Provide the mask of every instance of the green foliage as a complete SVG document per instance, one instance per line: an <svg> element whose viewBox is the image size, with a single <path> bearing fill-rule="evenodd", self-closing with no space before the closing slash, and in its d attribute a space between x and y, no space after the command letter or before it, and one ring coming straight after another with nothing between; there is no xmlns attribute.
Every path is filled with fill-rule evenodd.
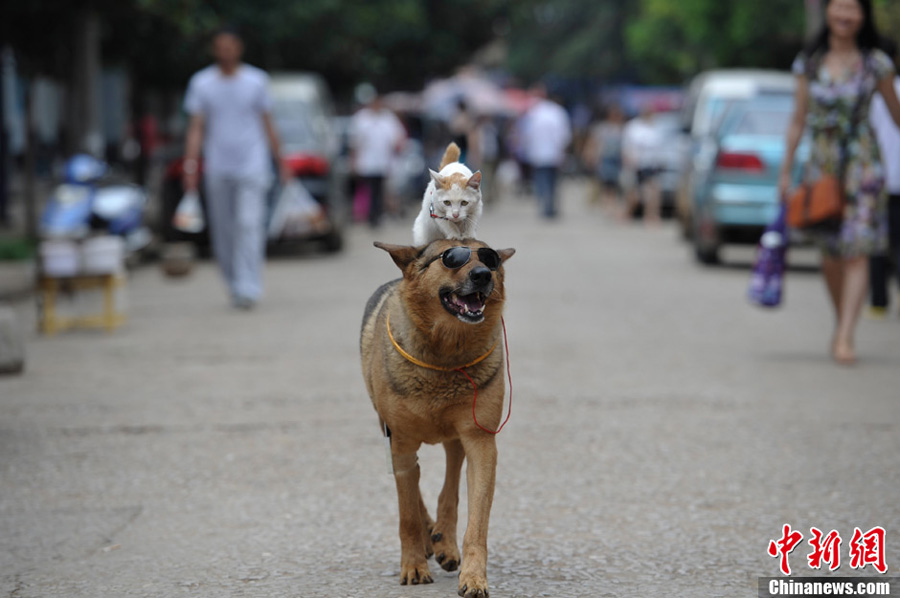
<svg viewBox="0 0 900 598"><path fill-rule="evenodd" d="M417 89L431 77L446 75L499 34L507 41L509 69L527 82L549 73L570 78L651 83L676 83L704 68L739 66L786 68L802 41L804 26L803 2L796 0L737 1L705 0L381 0L32 0L6 3L0 33L16 50L23 70L65 76L71 60L71 44L79 12L90 9L101 16L104 61L126 67L140 88L182 89L189 75L208 62L209 33L225 23L240 26L247 44L247 61L269 70L312 70L322 73L339 93L366 79L385 89ZM896 31L900 23L900 4L894 0L876 0L884 31Z"/></svg>
<svg viewBox="0 0 900 598"><path fill-rule="evenodd" d="M511 23L509 65L515 74L531 80L549 72L570 77L587 77L610 81L622 80L654 84L679 83L689 76L705 68L747 66L763 68L786 68L802 42L804 27L804 5L797 0L767 0L763 2L727 2L720 0L524 0L508 4Z"/></svg>
<svg viewBox="0 0 900 598"><path fill-rule="evenodd" d="M0 262L7 261L23 261L32 258L35 253L35 245L27 239L15 237L0 236Z"/></svg>
<svg viewBox="0 0 900 598"><path fill-rule="evenodd" d="M208 61L207 46L209 33L225 23L237 26L246 40L247 61L269 70L312 70L322 73L338 91L346 91L361 80L369 80L384 88L417 88L429 77L446 73L460 64L476 49L490 40L495 9L483 2L465 0L449 3L436 0L303 0L156 0L131 0L131 9L157 25L148 28L150 34L133 39L133 50L125 53L132 60L142 61L139 53L162 56L161 62L173 69L168 82L171 86L183 85L189 73ZM158 31L169 29L173 35L159 35ZM162 83L158 71L153 82Z"/></svg>
<svg viewBox="0 0 900 598"><path fill-rule="evenodd" d="M26 71L64 76L70 67L71 53L64 49L71 47L77 14L89 8L101 16L103 28L103 61L127 67L140 87L183 88L189 74L209 62L208 45L210 33L225 23L239 27L246 41L247 61L269 70L313 70L321 73L341 92L366 79L386 88L418 88L430 77L447 74L492 38L494 21L500 4L482 0L458 0L452 3L435 0L33 0L10 3L0 23L0 34L11 43Z"/></svg>
<svg viewBox="0 0 900 598"><path fill-rule="evenodd" d="M875 4L876 22L880 32L885 35L891 38L900 45L900 3L895 0L876 0Z"/></svg>
<svg viewBox="0 0 900 598"><path fill-rule="evenodd" d="M625 0L602 0L594 2L579 0L558 0L554 1L530 1L510 2L507 8L510 26L509 45L509 66L514 73L527 80L535 80L548 73L569 77L622 77L626 75L628 64L622 32L630 3Z"/></svg>
<svg viewBox="0 0 900 598"><path fill-rule="evenodd" d="M729 67L786 68L802 43L805 17L803 4L794 0L768 0L764 2L722 2L718 0L640 0L640 15L630 23L628 31L629 49L635 61L642 65L642 73L652 79L676 82L704 69Z"/></svg>

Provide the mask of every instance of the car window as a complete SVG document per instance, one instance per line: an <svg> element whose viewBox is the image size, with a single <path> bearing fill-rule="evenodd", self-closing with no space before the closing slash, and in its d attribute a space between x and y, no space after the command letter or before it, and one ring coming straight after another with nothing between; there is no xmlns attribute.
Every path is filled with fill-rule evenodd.
<svg viewBox="0 0 900 598"><path fill-rule="evenodd" d="M314 148L321 143L320 134L315 128L309 108L305 102L294 100L279 100L275 98L273 108L273 117L280 137L285 146L293 150Z"/></svg>
<svg viewBox="0 0 900 598"><path fill-rule="evenodd" d="M730 133L737 135L750 135L773 136L784 135L787 130L791 116L791 111L772 109L756 109L752 108L743 113L738 119L736 124Z"/></svg>
<svg viewBox="0 0 900 598"><path fill-rule="evenodd" d="M780 136L785 134L792 114L793 106L793 97L785 94L764 94L753 99L733 103L723 117L719 134L753 135L768 136Z"/></svg>
<svg viewBox="0 0 900 598"><path fill-rule="evenodd" d="M700 106L698 121L694 133L700 136L704 136L715 130L717 124L726 110L728 106L733 100L720 96L713 96L705 98Z"/></svg>

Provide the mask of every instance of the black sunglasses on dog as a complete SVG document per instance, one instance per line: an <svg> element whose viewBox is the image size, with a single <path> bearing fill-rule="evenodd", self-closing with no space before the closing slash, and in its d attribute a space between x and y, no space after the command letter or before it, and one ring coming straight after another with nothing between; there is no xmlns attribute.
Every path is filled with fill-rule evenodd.
<svg viewBox="0 0 900 598"><path fill-rule="evenodd" d="M446 268L451 269L458 269L465 265L470 261L472 254L472 249L464 246L458 246L447 250L431 260L432 261L439 259ZM477 251L478 260L490 270L495 271L499 268L501 261L500 255L494 250L490 248L479 248Z"/></svg>

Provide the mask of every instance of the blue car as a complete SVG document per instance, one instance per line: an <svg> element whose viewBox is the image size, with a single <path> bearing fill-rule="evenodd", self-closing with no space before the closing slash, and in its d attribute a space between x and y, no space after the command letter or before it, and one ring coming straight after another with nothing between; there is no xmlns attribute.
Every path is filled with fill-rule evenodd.
<svg viewBox="0 0 900 598"><path fill-rule="evenodd" d="M699 156L698 182L693 198L693 241L696 258L703 264L718 263L720 246L727 243L756 244L765 226L775 218L779 209L778 178L785 152L786 134L793 111L793 97L788 94L765 94L733 103L726 109L717 129L704 143ZM798 149L793 176L796 183L801 178L802 166L808 153L808 141L804 140Z"/></svg>

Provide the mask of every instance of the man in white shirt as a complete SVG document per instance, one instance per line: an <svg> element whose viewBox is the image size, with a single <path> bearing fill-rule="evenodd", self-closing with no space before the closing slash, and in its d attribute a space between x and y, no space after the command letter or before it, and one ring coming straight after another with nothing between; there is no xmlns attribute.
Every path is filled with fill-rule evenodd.
<svg viewBox="0 0 900 598"><path fill-rule="evenodd" d="M875 131L881 156L881 161L885 176L885 183L889 196L888 205L889 255L875 255L870 258L870 280L871 290L870 315L879 318L886 316L889 300L887 281L889 277L889 262L893 261L896 278L900 283L900 131L893 121L881 94L877 94L873 97L870 113L870 123ZM884 49L896 60L898 55L896 44L890 42ZM894 82L895 88L900 95L900 76L896 76Z"/></svg>
<svg viewBox="0 0 900 598"><path fill-rule="evenodd" d="M649 104L642 108L640 115L627 123L624 128L622 144L623 164L636 185L632 185L627 191L626 217L632 216L638 204L643 198L645 222L653 224L660 222L661 200L661 190L658 177L662 173L660 154L664 140L654 121L654 110Z"/></svg>
<svg viewBox="0 0 900 598"><path fill-rule="evenodd" d="M190 80L184 106L190 117L186 141L183 184L185 192L198 189L200 152L203 148L206 207L213 250L230 293L233 305L241 309L251 309L262 295L262 274L265 250L264 219L266 193L272 180L272 158L278 163L282 182L289 180L290 174L280 157L280 142L271 118L272 102L268 87L268 76L261 70L241 62L243 44L236 31L223 29L213 37L214 64L196 73Z"/></svg>
<svg viewBox="0 0 900 598"><path fill-rule="evenodd" d="M538 85L533 88L531 93L537 100L526 114L523 123L522 139L525 156L532 168L532 174L535 191L539 201L542 214L546 219L553 219L558 215L556 192L558 171L565 158L567 149L572 139L570 118L563 107L547 98L547 89L542 85Z"/></svg>
<svg viewBox="0 0 900 598"><path fill-rule="evenodd" d="M380 97L376 95L369 105L358 111L350 120L349 139L351 150L351 162L357 185L362 184L368 187L370 199L369 210L369 221L372 227L378 226L382 215L385 179L389 172L395 155L401 150L406 137L406 132L402 124L394 114L384 106Z"/></svg>

